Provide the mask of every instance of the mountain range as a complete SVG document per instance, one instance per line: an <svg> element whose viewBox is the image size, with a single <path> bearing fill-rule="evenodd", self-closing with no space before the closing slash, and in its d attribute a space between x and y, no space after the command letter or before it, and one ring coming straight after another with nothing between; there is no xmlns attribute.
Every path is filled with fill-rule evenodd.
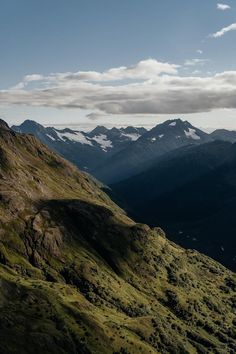
<svg viewBox="0 0 236 354"><path fill-rule="evenodd" d="M236 276L217 262L193 250L186 250L169 241L162 229L133 222L101 189L100 185L86 173L80 171L73 165L49 149L32 135L15 133L5 122L0 121L0 309L0 352L4 354L16 353L57 354L79 353L86 354L106 354L209 353L230 354L236 352Z"/></svg>
<svg viewBox="0 0 236 354"><path fill-rule="evenodd" d="M19 126L13 126L12 129L18 132L34 134L37 137L45 144L57 152L83 170L90 172L97 178L106 184L113 184L139 173L147 169L160 158L169 152L188 145L198 145L217 140L236 142L236 132L224 130L217 130L210 134L206 133L187 122L180 119L172 119L160 124L148 131L144 128L131 127L123 128L115 128L109 129L102 126L98 126L90 132L84 132L68 129L59 130L51 127L46 128L33 121L27 120Z"/></svg>
<svg viewBox="0 0 236 354"><path fill-rule="evenodd" d="M99 165L118 152L122 149L129 146L131 142L137 140L140 136L146 132L145 128L128 127L124 128L115 128L109 129L103 126L98 126L90 132L86 132L74 130L68 128L59 130L53 127L45 127L34 121L30 120L26 120L20 126L12 126L13 130L21 133L32 134L49 147L79 167L83 170L91 172L93 170Z"/></svg>

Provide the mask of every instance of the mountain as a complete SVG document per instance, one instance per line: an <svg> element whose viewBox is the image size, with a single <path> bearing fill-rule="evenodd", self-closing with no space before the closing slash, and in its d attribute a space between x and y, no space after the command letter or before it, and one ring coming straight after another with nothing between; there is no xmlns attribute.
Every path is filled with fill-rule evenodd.
<svg viewBox="0 0 236 354"><path fill-rule="evenodd" d="M142 135L146 132L146 129L141 127L141 128L137 127L117 128L113 127L112 129L108 129L102 126L98 126L93 130L87 134L88 137L94 140L102 146L103 141L108 141L107 146L108 147L110 147L109 151L109 155L112 156L116 153L125 148L129 146L131 142L136 141ZM106 156L108 155L107 153Z"/></svg>
<svg viewBox="0 0 236 354"><path fill-rule="evenodd" d="M188 248L194 248L214 258L235 271L236 267L236 240L234 236L236 229L236 223L234 213L236 206L236 144L220 141L217 141L201 145L184 147L168 154L149 169L142 173L120 182L111 186L113 197L137 220L154 225L158 224L165 229L173 240Z"/></svg>
<svg viewBox="0 0 236 354"><path fill-rule="evenodd" d="M235 329L236 315L236 276L218 263L196 251L186 250L169 241L162 230L136 223L127 217L123 211L110 200L90 177L51 151L32 135L19 134L9 129L5 123L0 120L0 318L0 352L4 354L16 353L21 354L57 354L80 353L84 354L149 353L236 353L236 333Z"/></svg>
<svg viewBox="0 0 236 354"><path fill-rule="evenodd" d="M231 131L224 129L218 129L211 133L211 137L215 140L217 139L219 140L228 141L234 143L236 142L236 131Z"/></svg>
<svg viewBox="0 0 236 354"><path fill-rule="evenodd" d="M51 127L45 127L32 120L27 120L18 126L12 126L13 130L21 133L32 134L49 147L67 159L75 164L83 170L90 171L95 168L109 157L126 147L133 141L134 141L147 131L143 128L138 128L132 127L116 129L116 128L108 129L102 126L98 126L92 131L88 133L83 132L66 128L61 130Z"/></svg>
<svg viewBox="0 0 236 354"><path fill-rule="evenodd" d="M212 140L210 135L192 126L189 122L178 119L170 120L158 125L145 133L138 139L127 147L123 149L119 152L106 160L103 164L91 172L96 176L96 177L106 183L114 183L123 180L142 171L151 166L152 161L175 149L191 144L198 145Z"/></svg>

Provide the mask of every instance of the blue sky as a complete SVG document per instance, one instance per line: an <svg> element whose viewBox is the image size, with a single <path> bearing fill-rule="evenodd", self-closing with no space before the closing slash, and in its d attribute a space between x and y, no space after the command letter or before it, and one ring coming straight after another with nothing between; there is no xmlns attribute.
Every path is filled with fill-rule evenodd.
<svg viewBox="0 0 236 354"><path fill-rule="evenodd" d="M17 123L27 118L35 119L45 124L68 124L89 125L105 123L113 125L126 124L153 125L160 121L178 115L200 126L207 127L227 126L236 129L236 104L232 96L236 93L236 63L236 29L236 1L164 0L85 0L0 0L0 45L1 49L0 66L0 115L10 123ZM110 75L109 69L127 67L114 75ZM96 72L96 76L87 77L91 71ZM208 96L210 103L205 102ZM197 104L193 99L197 96ZM186 94L186 105L184 100Z"/></svg>

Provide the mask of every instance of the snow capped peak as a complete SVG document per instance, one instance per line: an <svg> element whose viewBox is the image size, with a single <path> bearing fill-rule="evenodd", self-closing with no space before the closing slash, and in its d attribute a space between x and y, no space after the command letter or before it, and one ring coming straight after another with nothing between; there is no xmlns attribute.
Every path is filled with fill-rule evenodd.
<svg viewBox="0 0 236 354"><path fill-rule="evenodd" d="M184 124L184 121L182 119L178 118L174 119L173 119L165 121L163 124L169 126L173 127L179 125L177 126Z"/></svg>

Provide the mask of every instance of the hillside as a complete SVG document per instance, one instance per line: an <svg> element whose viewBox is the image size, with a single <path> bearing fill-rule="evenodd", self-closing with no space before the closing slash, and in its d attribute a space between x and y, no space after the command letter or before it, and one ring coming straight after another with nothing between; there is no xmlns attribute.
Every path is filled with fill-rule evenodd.
<svg viewBox="0 0 236 354"><path fill-rule="evenodd" d="M194 248L214 258L235 271L236 267L235 251L236 247L236 240L234 236L236 228L234 213L236 206L236 186L235 182L236 170L236 145L228 142L216 141L198 146L191 146L180 149L166 155L163 160L153 163L152 168L136 176L111 186L114 199L119 200L120 205L124 206L135 219L153 225L157 224L167 230L171 239L188 248Z"/></svg>
<svg viewBox="0 0 236 354"><path fill-rule="evenodd" d="M35 137L12 132L2 120L0 126L0 275L0 352L4 354L15 353L63 354L74 353L92 354L181 353L236 353L236 276L215 261L194 251L183 249L168 240L162 230L135 223L101 191L98 184L40 143Z"/></svg>

